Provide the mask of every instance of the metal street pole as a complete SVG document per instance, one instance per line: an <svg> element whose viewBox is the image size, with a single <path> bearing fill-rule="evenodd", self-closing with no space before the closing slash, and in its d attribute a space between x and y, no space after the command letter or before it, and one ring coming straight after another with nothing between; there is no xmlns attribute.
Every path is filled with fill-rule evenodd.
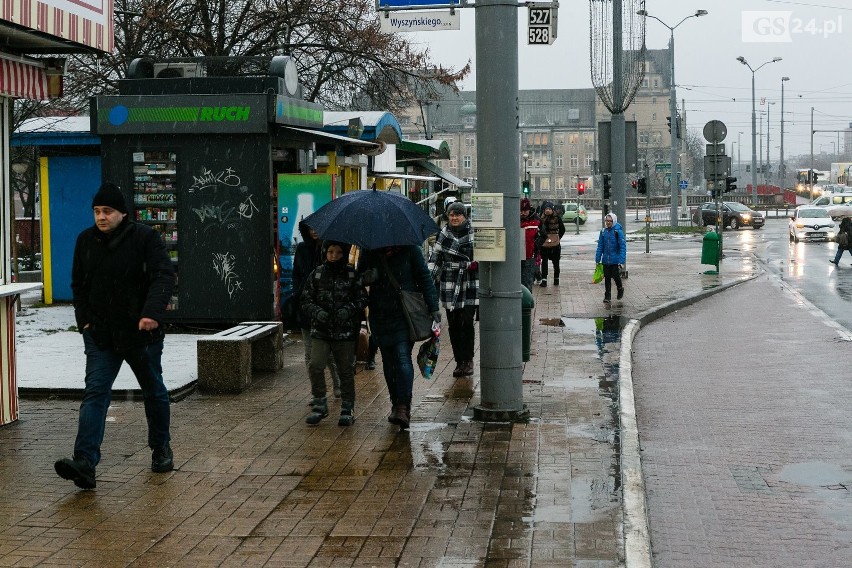
<svg viewBox="0 0 852 568"><path fill-rule="evenodd" d="M677 103L676 94L675 71L674 30L689 18L703 16L709 13L705 10L697 10L694 14L684 17L676 26L670 26L659 18L650 14L642 8L637 14L655 19L670 30L670 102L669 100L671 127L670 138L671 142L670 155L670 163L671 167L670 184L671 205L670 210L671 218L670 222L673 227L678 227L678 207L679 185L678 173L679 169L679 151L680 139L678 135L677 120Z"/></svg>
<svg viewBox="0 0 852 568"><path fill-rule="evenodd" d="M737 151L737 172L740 176L741 168L741 135L744 133L741 131L738 132Z"/></svg>
<svg viewBox="0 0 852 568"><path fill-rule="evenodd" d="M814 107L811 107L810 120L810 169L809 174L812 174L814 169L814 132L815 134L813 123ZM810 195L810 200L813 201L814 197L814 185L813 180L811 175L809 175Z"/></svg>
<svg viewBox="0 0 852 568"><path fill-rule="evenodd" d="M780 133L780 154L779 175L782 185L785 185L786 179L785 159L784 150L784 83L790 79L785 76L781 78L781 110Z"/></svg>
<svg viewBox="0 0 852 568"><path fill-rule="evenodd" d="M520 173L518 161L517 126L519 119L517 104L518 88L518 5L500 0L478 0L475 5L476 81L477 132L481 142L477 147L479 187L504 195L503 224L506 243L517 243L521 237L518 219L520 192L516 181ZM520 247L506 245L505 262L483 262L480 266L482 286L479 293L480 300L481 390L480 404L474 408L474 419L486 421L523 419L529 413L523 402L523 368L521 346L521 316Z"/></svg>

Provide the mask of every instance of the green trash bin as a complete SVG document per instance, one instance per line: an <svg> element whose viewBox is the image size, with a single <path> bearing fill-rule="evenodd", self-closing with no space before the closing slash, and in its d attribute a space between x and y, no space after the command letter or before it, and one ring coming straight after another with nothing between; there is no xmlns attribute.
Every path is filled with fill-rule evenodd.
<svg viewBox="0 0 852 568"><path fill-rule="evenodd" d="M718 266L720 255L720 244L721 246L720 236L714 231L706 233L703 238L702 249L701 264L708 264Z"/></svg>
<svg viewBox="0 0 852 568"><path fill-rule="evenodd" d="M531 312L535 305L533 295L529 289L522 285L522 359L524 363L530 361L531 341Z"/></svg>

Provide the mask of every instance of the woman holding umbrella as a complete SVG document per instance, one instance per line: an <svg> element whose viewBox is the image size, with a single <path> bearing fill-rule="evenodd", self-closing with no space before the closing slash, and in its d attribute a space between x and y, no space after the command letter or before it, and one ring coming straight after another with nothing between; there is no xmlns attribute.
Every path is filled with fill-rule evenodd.
<svg viewBox="0 0 852 568"><path fill-rule="evenodd" d="M468 376L473 375L473 361L475 337L474 318L479 301L478 296L479 279L478 274L478 264L473 258L473 228L466 216L466 208L462 202L452 202L447 209L448 224L439 232L429 263L430 271L440 290L440 300L446 311L450 340L457 365L453 373L454 377Z"/></svg>
<svg viewBox="0 0 852 568"><path fill-rule="evenodd" d="M437 324L441 319L436 290L424 258L418 246L391 246L368 251L362 255L359 267L363 283L369 286L368 300L370 328L382 355L383 370L392 407L388 421L405 429L409 427L414 375L414 366L412 358L414 343L410 340L408 323L404 314L398 290L391 281L390 274L401 289L422 292L427 306Z"/></svg>

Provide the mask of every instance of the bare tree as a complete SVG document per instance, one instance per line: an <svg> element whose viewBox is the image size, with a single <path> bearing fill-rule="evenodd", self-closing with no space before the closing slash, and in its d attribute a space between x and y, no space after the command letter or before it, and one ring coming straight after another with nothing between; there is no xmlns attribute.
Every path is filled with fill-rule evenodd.
<svg viewBox="0 0 852 568"><path fill-rule="evenodd" d="M401 34L381 33L379 18L374 9L374 0L115 0L116 18L116 47L113 53L99 57L73 55L69 63L66 104L79 110L86 108L90 94L113 94L117 80L125 76L130 60L142 56L158 59L181 58L206 58L207 75L258 73L257 67L240 68L241 62L253 58L267 58L284 53L292 55L297 65L305 99L319 103L331 110L349 109L355 105L394 112L408 106L415 92L431 91L440 86L453 86L470 73L470 63L460 69L452 69L432 63L428 49L417 49Z"/></svg>

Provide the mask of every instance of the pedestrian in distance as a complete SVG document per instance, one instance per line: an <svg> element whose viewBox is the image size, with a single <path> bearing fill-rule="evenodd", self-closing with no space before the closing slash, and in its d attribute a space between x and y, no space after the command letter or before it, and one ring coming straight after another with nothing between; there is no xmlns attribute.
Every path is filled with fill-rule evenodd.
<svg viewBox="0 0 852 568"><path fill-rule="evenodd" d="M455 202L448 207L448 223L438 235L428 265L439 294L439 301L445 308L450 341L457 366L453 372L454 377L474 375L473 362L475 343L474 319L479 302L478 295L479 284L478 263L474 260L473 239L474 232L463 203Z"/></svg>
<svg viewBox="0 0 852 568"><path fill-rule="evenodd" d="M566 230L563 221L556 211L552 202L545 201L542 206L541 224L537 241L541 252L542 259L541 276L542 274L541 286L546 288L548 275L548 260L553 264L553 284L558 287L560 274L561 245L560 241Z"/></svg>
<svg viewBox="0 0 852 568"><path fill-rule="evenodd" d="M626 260L626 242L624 233L621 226L617 221L617 216L613 213L608 213L605 217L605 226L600 232L594 262L603 264L603 269L605 293L603 302L609 304L611 300L611 284L614 279L617 291L617 299L623 299L624 289L621 277L621 269Z"/></svg>
<svg viewBox="0 0 852 568"><path fill-rule="evenodd" d="M541 220L532 208L528 198L522 198L520 204L520 219L521 227L525 244L525 255L521 262L521 280L523 285L531 290L535 279L536 259L537 252L536 245L536 239L540 230Z"/></svg>
<svg viewBox="0 0 852 568"><path fill-rule="evenodd" d="M836 238L837 246L837 250L834 259L829 261L834 264L839 266L839 262L843 252L848 250L852 255L852 220L848 217L844 217L841 222L839 228Z"/></svg>
<svg viewBox="0 0 852 568"><path fill-rule="evenodd" d="M401 289L423 293L425 303L436 324L440 324L441 318L437 293L429 270L419 247L410 245L388 247L372 250L362 256L358 272L363 275L363 283L369 286L368 299L370 329L381 353L383 369L391 404L391 412L387 420L405 430L409 427L411 412L414 372L412 354L414 343L409 336L409 328L397 288L391 281L390 274Z"/></svg>
<svg viewBox="0 0 852 568"><path fill-rule="evenodd" d="M131 221L123 194L115 184L107 182L101 185L92 202L95 224L81 232L76 241L72 265L71 287L77 327L82 336L86 355L85 388L79 412L79 421L73 456L55 461L55 473L83 489L94 489L113 385L123 361L130 366L142 391L148 427L148 445L152 451L151 470L159 474L173 470L173 454L170 444L170 398L162 376L161 358L164 342L163 320L175 286L175 274L162 238L151 227Z"/></svg>
<svg viewBox="0 0 852 568"><path fill-rule="evenodd" d="M312 349L312 340L310 331L310 318L301 311L301 296L310 273L317 267L323 263L322 242L315 231L306 225L303 221L299 221L298 228L303 240L295 247L292 272L292 301L295 307L295 318L300 328L304 347L304 353L305 367L309 368ZM341 398L340 378L337 367L333 357L328 359L328 366L332 381L333 393L336 398Z"/></svg>
<svg viewBox="0 0 852 568"><path fill-rule="evenodd" d="M341 405L338 426L351 426L354 422L355 395L354 378L355 352L366 302L366 293L354 268L347 263L348 245L333 241L326 241L323 248L324 263L312 271L307 280L301 299L302 310L310 319L310 331L312 347L308 369L311 382L312 410L305 420L307 424L316 425L329 414L326 393L325 369L331 357L335 360L340 379Z"/></svg>

